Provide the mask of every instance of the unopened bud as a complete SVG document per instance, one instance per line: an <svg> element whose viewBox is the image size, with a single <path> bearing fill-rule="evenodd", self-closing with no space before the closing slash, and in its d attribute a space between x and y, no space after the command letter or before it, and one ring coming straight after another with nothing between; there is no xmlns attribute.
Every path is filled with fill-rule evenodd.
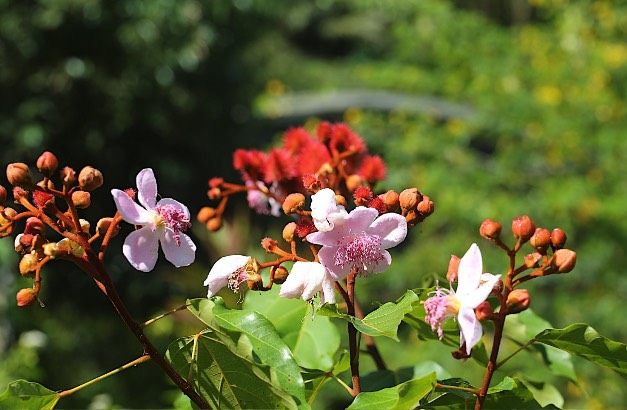
<svg viewBox="0 0 627 410"><path fill-rule="evenodd" d="M319 191L321 187L321 183L317 176L313 174L304 174L302 178L304 188L308 191L312 193L316 193Z"/></svg>
<svg viewBox="0 0 627 410"><path fill-rule="evenodd" d="M84 255L84 250L78 243L67 238L65 238L58 242L58 250L68 252L68 253L80 258Z"/></svg>
<svg viewBox="0 0 627 410"><path fill-rule="evenodd" d="M16 210L12 208L8 207L5 207L2 213L4 217L8 220L13 220L18 214Z"/></svg>
<svg viewBox="0 0 627 410"><path fill-rule="evenodd" d="M576 261L576 254L574 251L567 249L560 249L554 252L553 259L553 263L557 268L560 273L566 273L571 271L575 267Z"/></svg>
<svg viewBox="0 0 627 410"><path fill-rule="evenodd" d="M206 224L206 227L208 231L213 232L218 231L222 226L222 218L218 217L214 217L214 218L209 219Z"/></svg>
<svg viewBox="0 0 627 410"><path fill-rule="evenodd" d="M387 207L387 212L396 212L400 205L399 194L393 190L390 190L385 193L379 195L379 196Z"/></svg>
<svg viewBox="0 0 627 410"><path fill-rule="evenodd" d="M202 207L199 211L197 215L198 222L205 223L205 224L212 218L216 215L216 209L212 207Z"/></svg>
<svg viewBox="0 0 627 410"><path fill-rule="evenodd" d="M35 270L39 261L36 255L28 253L30 254L25 254L22 258L19 263L19 270L21 275L25 275Z"/></svg>
<svg viewBox="0 0 627 410"><path fill-rule="evenodd" d="M207 195L210 200L219 200L221 197L221 192L220 188L216 187L212 187L214 188L210 188L207 192Z"/></svg>
<svg viewBox="0 0 627 410"><path fill-rule="evenodd" d="M263 283L262 277L258 274L256 273L251 275L251 279L248 280L248 286L250 290L261 290L264 288Z"/></svg>
<svg viewBox="0 0 627 410"><path fill-rule="evenodd" d="M20 289L16 295L17 305L21 307L31 306L37 299L37 293L31 288Z"/></svg>
<svg viewBox="0 0 627 410"><path fill-rule="evenodd" d="M82 232L89 234L90 226L90 222L85 219L80 219L79 221Z"/></svg>
<svg viewBox="0 0 627 410"><path fill-rule="evenodd" d="M402 191L399 196L399 202L401 209L405 212L416 208L417 204L422 200L422 195L417 188L410 188Z"/></svg>
<svg viewBox="0 0 627 410"><path fill-rule="evenodd" d="M261 245L267 253L273 253L273 251L277 248L278 244L279 243L275 240L271 238L266 237L261 241Z"/></svg>
<svg viewBox="0 0 627 410"><path fill-rule="evenodd" d="M421 222L424 218L419 214L417 210L413 209L407 212L405 216L408 226L411 227L415 226L417 223Z"/></svg>
<svg viewBox="0 0 627 410"><path fill-rule="evenodd" d="M302 210L305 205L305 196L300 193L290 193L285 199L282 205L283 212L287 215L293 214L298 212Z"/></svg>
<svg viewBox="0 0 627 410"><path fill-rule="evenodd" d="M519 238L523 241L529 240L534 234L536 229L535 225L531 219L526 215L514 218L512 222L512 231L515 237Z"/></svg>
<svg viewBox="0 0 627 410"><path fill-rule="evenodd" d="M214 177L210 179L209 178L208 184L209 188L212 188L219 187L224 183L224 179L219 177Z"/></svg>
<svg viewBox="0 0 627 410"><path fill-rule="evenodd" d="M485 301L484 301L478 305L475 309L475 314L476 318L480 321L483 321L490 320L493 316L494 311L492 307L489 302Z"/></svg>
<svg viewBox="0 0 627 410"><path fill-rule="evenodd" d="M500 223L493 221L489 219L485 219L482 223L480 227L480 235L485 238L490 239L496 239L500 237L502 226Z"/></svg>
<svg viewBox="0 0 627 410"><path fill-rule="evenodd" d="M537 252L531 254L525 255L524 260L525 266L530 269L534 268L539 266L539 262L542 258L541 254Z"/></svg>
<svg viewBox="0 0 627 410"><path fill-rule="evenodd" d="M6 188L3 187L5 186L0 185L0 206L2 206L5 204L7 197L7 192Z"/></svg>
<svg viewBox="0 0 627 410"><path fill-rule="evenodd" d="M7 178L10 184L16 186L28 186L32 185L31 177L28 166L23 163L12 163L7 166L6 171Z"/></svg>
<svg viewBox="0 0 627 410"><path fill-rule="evenodd" d="M551 233L550 239L553 246L557 249L561 249L565 245L567 238L567 237L563 230L559 228L555 228Z"/></svg>
<svg viewBox="0 0 627 410"><path fill-rule="evenodd" d="M286 224L282 232L282 236L283 238L286 242L290 242L294 240L294 236L297 228L297 224L295 222L291 222L287 224Z"/></svg>
<svg viewBox="0 0 627 410"><path fill-rule="evenodd" d="M448 270L446 276L447 280L452 283L452 282L456 282L457 280L458 271L460 263L460 258L455 255L451 255L451 258L449 262Z"/></svg>
<svg viewBox="0 0 627 410"><path fill-rule="evenodd" d="M103 178L102 173L98 170L90 166L85 166L80 172L78 178L78 182L81 189L87 191L92 191L100 187L103 183Z"/></svg>
<svg viewBox="0 0 627 410"><path fill-rule="evenodd" d="M45 225L42 220L36 217L29 217L26 221L24 232L26 234L31 234L35 235L36 234L43 233L45 230Z"/></svg>
<svg viewBox="0 0 627 410"><path fill-rule="evenodd" d="M514 314L519 313L529 308L530 302L530 296L528 290L524 289L515 289L510 292L507 298L506 305L508 309L508 313Z"/></svg>
<svg viewBox="0 0 627 410"><path fill-rule="evenodd" d="M537 228L534 233L529 242L531 246L532 246L540 252L544 251L548 248L551 243L550 239L551 235L548 229L541 228Z"/></svg>
<svg viewBox="0 0 627 410"><path fill-rule="evenodd" d="M345 197L342 195L336 194L335 198L336 200L336 204L339 205L340 205L346 208L347 207L347 203Z"/></svg>
<svg viewBox="0 0 627 410"><path fill-rule="evenodd" d="M347 177L345 181L346 186L348 191L351 192L355 192L361 185L362 187L363 180L361 176L357 174L352 174Z"/></svg>
<svg viewBox="0 0 627 410"><path fill-rule="evenodd" d="M74 193L73 191L71 198L73 203L76 208L82 209L87 208L90 206L91 202L91 195L89 192L85 191L75 191Z"/></svg>
<svg viewBox="0 0 627 410"><path fill-rule="evenodd" d="M281 284L285 282L289 274L288 270L284 267L280 266L275 270L274 275L274 283Z"/></svg>
<svg viewBox="0 0 627 410"><path fill-rule="evenodd" d="M63 184L68 187L74 185L76 182L76 174L74 170L70 167L66 166L60 172L60 177Z"/></svg>
<svg viewBox="0 0 627 410"><path fill-rule="evenodd" d="M44 255L48 256L52 258L56 257L59 248L57 243L47 243L42 246L44 254Z"/></svg>
<svg viewBox="0 0 627 410"><path fill-rule="evenodd" d="M55 155L50 152L46 151L39 157L36 163L37 168L41 173L47 177L49 177L55 172L58 167L58 161Z"/></svg>
<svg viewBox="0 0 627 410"><path fill-rule="evenodd" d="M107 232L109 229L110 225L113 221L113 218L109 217L104 217L106 218L102 218L97 222L96 231L99 235L104 236ZM116 225L113 229L113 231L111 237L116 236L119 231L120 230L119 225Z"/></svg>
<svg viewBox="0 0 627 410"><path fill-rule="evenodd" d="M428 196L423 196L423 199L418 203L417 207L417 211L425 217L431 215L434 211L434 203L432 202Z"/></svg>

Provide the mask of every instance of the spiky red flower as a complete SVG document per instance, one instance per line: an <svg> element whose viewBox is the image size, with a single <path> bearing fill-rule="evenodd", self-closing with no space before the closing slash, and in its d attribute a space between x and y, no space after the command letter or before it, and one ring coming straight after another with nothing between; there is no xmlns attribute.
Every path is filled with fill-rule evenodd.
<svg viewBox="0 0 627 410"><path fill-rule="evenodd" d="M320 123L317 128L316 133L318 138L321 142L326 143L331 137L332 130L333 126L328 122L324 122Z"/></svg>
<svg viewBox="0 0 627 410"><path fill-rule="evenodd" d="M379 181L385 179L386 173L386 167L384 162L380 156L376 155L366 156L363 160L359 169L358 174L366 181L370 184L374 184Z"/></svg>
<svg viewBox="0 0 627 410"><path fill-rule="evenodd" d="M297 226L296 225L295 233L301 238L305 237L306 236L311 233L316 232L317 230L312 220L308 218L301 218L296 222Z"/></svg>
<svg viewBox="0 0 627 410"><path fill-rule="evenodd" d="M326 146L322 142L314 141L302 149L299 153L296 160L298 168L299 174L318 173L323 165L331 161L331 156Z"/></svg>
<svg viewBox="0 0 627 410"><path fill-rule="evenodd" d="M308 131L301 127L296 127L288 130L285 134L283 142L283 148L293 155L297 154L307 147L310 144L315 141L309 133Z"/></svg>
<svg viewBox="0 0 627 410"><path fill-rule="evenodd" d="M354 198L362 201L367 202L371 201L373 197L373 193L372 192L368 187L364 186L359 186L354 192L353 197L354 195Z"/></svg>
<svg viewBox="0 0 627 410"><path fill-rule="evenodd" d="M367 207L376 209L379 213L379 215L383 214L387 212L387 207L383 200L378 196L368 203Z"/></svg>
<svg viewBox="0 0 627 410"><path fill-rule="evenodd" d="M54 196L53 194L52 194L37 190L33 192L33 202L37 207L41 209L45 206L47 202L53 200Z"/></svg>
<svg viewBox="0 0 627 410"><path fill-rule="evenodd" d="M340 153L345 151L352 150L358 154L362 154L366 152L366 147L364 141L345 124L340 123L332 126L331 137L329 142L329 146L332 152Z"/></svg>
<svg viewBox="0 0 627 410"><path fill-rule="evenodd" d="M254 149L248 150L242 149L238 149L234 152L233 159L233 164L234 168L242 173L245 179L259 180L263 174L264 167L266 162L266 154L260 151Z"/></svg>
<svg viewBox="0 0 627 410"><path fill-rule="evenodd" d="M267 157L266 162L264 165L263 171L264 181L269 184L275 182L284 181L296 177L297 173L296 166L288 151L284 149L280 149L272 148Z"/></svg>

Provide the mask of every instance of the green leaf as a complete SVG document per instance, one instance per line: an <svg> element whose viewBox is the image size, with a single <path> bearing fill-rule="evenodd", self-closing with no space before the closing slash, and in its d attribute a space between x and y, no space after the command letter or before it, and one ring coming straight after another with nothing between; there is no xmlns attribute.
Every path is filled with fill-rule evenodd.
<svg viewBox="0 0 627 410"><path fill-rule="evenodd" d="M538 334L535 338L538 342L555 347L604 367L606 367L615 371L623 376L627 376L627 346L622 343L608 339L598 334L595 329L586 324L581 323L571 325L563 329L548 329Z"/></svg>
<svg viewBox="0 0 627 410"><path fill-rule="evenodd" d="M331 379L330 373L336 376L350 369L350 360L348 351L344 350L340 355L338 360L330 371L326 371L314 369L303 369L302 371L306 389L306 394L308 402L311 403L315 400L315 397L325 383Z"/></svg>
<svg viewBox="0 0 627 410"><path fill-rule="evenodd" d="M269 375L269 370L237 354L234 342L225 336L214 333L203 333L199 335L178 339L171 344L166 353L166 358L179 373L187 379L191 376L194 389L215 409L256 409L279 408L295 409L297 406L292 397L272 384Z"/></svg>
<svg viewBox="0 0 627 410"><path fill-rule="evenodd" d="M340 336L336 327L329 318L317 315L312 318L310 305L302 300L282 298L278 296L278 286L267 292L248 292L243 308L247 310L254 310L260 313L273 323L279 335L291 350L298 364L303 368L329 370L334 366L336 353L340 347Z"/></svg>
<svg viewBox="0 0 627 410"><path fill-rule="evenodd" d="M363 392L358 395L353 402L347 409L356 410L403 410L413 408L418 405L419 401L432 391L435 387L437 381L435 372L421 378L408 381L393 387L380 390L376 392Z"/></svg>
<svg viewBox="0 0 627 410"><path fill-rule="evenodd" d="M353 323L356 329L362 333L372 336L385 336L397 341L399 341L397 334L398 327L406 314L413 309L412 305L418 300L418 296L412 291L408 290L404 296L395 303L391 302L386 303L374 311L370 313L362 320L338 311L337 305L332 305L324 304L316 313L320 315L341 318Z"/></svg>
<svg viewBox="0 0 627 410"><path fill-rule="evenodd" d="M54 408L60 398L58 393L50 390L40 384L23 380L17 380L9 384L6 390L0 397L0 410L28 409L41 410L49 410Z"/></svg>
<svg viewBox="0 0 627 410"><path fill-rule="evenodd" d="M298 403L305 403L305 396L304 383L300 373L300 369L287 345L283 341L270 321L257 312L229 309L224 306L224 302L220 297L210 299L196 299L188 301L188 310L210 327L216 330L220 328L241 333L246 335L252 349L253 356L264 364L270 366L273 382L295 398Z"/></svg>

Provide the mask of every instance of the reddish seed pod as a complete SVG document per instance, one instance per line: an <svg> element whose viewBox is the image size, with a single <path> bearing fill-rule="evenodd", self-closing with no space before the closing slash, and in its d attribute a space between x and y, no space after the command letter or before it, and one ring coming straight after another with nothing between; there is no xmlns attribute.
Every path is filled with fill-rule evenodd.
<svg viewBox="0 0 627 410"><path fill-rule="evenodd" d="M199 222L203 223L207 223L211 218L215 217L216 213L216 212L215 208L209 207L204 207L199 210L199 211L197 215L197 218Z"/></svg>
<svg viewBox="0 0 627 410"><path fill-rule="evenodd" d="M26 288L20 290L16 295L16 299L18 307L22 307L31 306L37 299L37 293L31 288Z"/></svg>
<svg viewBox="0 0 627 410"><path fill-rule="evenodd" d="M493 221L489 219L485 219L482 223L480 227L480 235L485 238L490 239L496 239L500 237L502 226L500 223Z"/></svg>
<svg viewBox="0 0 627 410"><path fill-rule="evenodd" d="M90 166L85 166L80 172L78 177L78 181L80 188L86 191L92 191L100 187L103 183L103 177L102 173L98 170Z"/></svg>
<svg viewBox="0 0 627 410"><path fill-rule="evenodd" d="M292 193L287 196L282 204L282 208L285 214L288 215L296 213L302 210L305 204L305 196L300 193Z"/></svg>
<svg viewBox="0 0 627 410"><path fill-rule="evenodd" d="M551 235L548 229L541 228L537 228L534 233L529 242L531 246L532 246L536 249L541 252L545 251L551 243L550 239Z"/></svg>
<svg viewBox="0 0 627 410"><path fill-rule="evenodd" d="M534 222L526 215L522 215L524 216L516 217L512 222L512 231L515 236L523 241L527 241L532 237L535 232L536 228Z"/></svg>
<svg viewBox="0 0 627 410"><path fill-rule="evenodd" d="M524 289L515 289L508 295L506 303L508 310L508 312L513 314L521 312L529 308L530 303L530 296L528 290Z"/></svg>
<svg viewBox="0 0 627 410"><path fill-rule="evenodd" d="M557 249L561 249L565 245L567 238L567 237L563 230L559 228L557 228L552 231L550 236L550 240L553 246Z"/></svg>
<svg viewBox="0 0 627 410"><path fill-rule="evenodd" d="M288 270L284 267L280 266L275 270L274 275L274 283L281 284L285 282L289 274Z"/></svg>
<svg viewBox="0 0 627 410"><path fill-rule="evenodd" d="M575 267L576 263L576 254L574 251L567 249L558 249L553 256L553 263L557 268L560 273L566 273L571 271Z"/></svg>
<svg viewBox="0 0 627 410"><path fill-rule="evenodd" d="M55 155L48 151L46 151L37 159L36 165L39 171L45 176L50 177L55 172L58 167L58 161Z"/></svg>
<svg viewBox="0 0 627 410"><path fill-rule="evenodd" d="M297 226L298 225L294 222L289 222L291 223L286 224L282 232L282 236L283 238L286 242L290 242L294 240L294 236L296 232Z"/></svg>
<svg viewBox="0 0 627 410"><path fill-rule="evenodd" d="M16 186L28 186L32 184L31 177L28 166L23 163L12 163L7 166L6 171L7 178L10 184Z"/></svg>

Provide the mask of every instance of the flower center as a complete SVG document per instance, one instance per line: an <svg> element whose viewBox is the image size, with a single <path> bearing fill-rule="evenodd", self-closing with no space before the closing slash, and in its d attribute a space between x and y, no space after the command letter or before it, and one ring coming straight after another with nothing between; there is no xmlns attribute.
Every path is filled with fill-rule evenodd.
<svg viewBox="0 0 627 410"><path fill-rule="evenodd" d="M359 273L366 274L368 269L367 266L385 259L381 251L381 238L376 235L369 235L363 232L351 237L345 238L342 244L338 248L335 255L335 263L343 268L346 266L352 266L357 268Z"/></svg>
<svg viewBox="0 0 627 410"><path fill-rule="evenodd" d="M459 311L460 305L460 301L455 295L446 290L438 287L431 297L425 301L423 303L426 313L425 322L430 323L432 331L436 331L440 340L443 338L443 333L442 324L448 319L452 317L456 317Z"/></svg>
<svg viewBox="0 0 627 410"><path fill-rule="evenodd" d="M171 230L177 246L180 246L180 233L186 231L191 225L190 219L183 210L172 205L169 204L161 206L157 206L155 210L157 214L155 220L155 227L164 227Z"/></svg>
<svg viewBox="0 0 627 410"><path fill-rule="evenodd" d="M227 283L227 287L233 291L234 293L238 293L240 290L240 285L245 282L252 279L257 271L258 267L256 260L250 258L246 263L246 264L238 268L228 276Z"/></svg>

